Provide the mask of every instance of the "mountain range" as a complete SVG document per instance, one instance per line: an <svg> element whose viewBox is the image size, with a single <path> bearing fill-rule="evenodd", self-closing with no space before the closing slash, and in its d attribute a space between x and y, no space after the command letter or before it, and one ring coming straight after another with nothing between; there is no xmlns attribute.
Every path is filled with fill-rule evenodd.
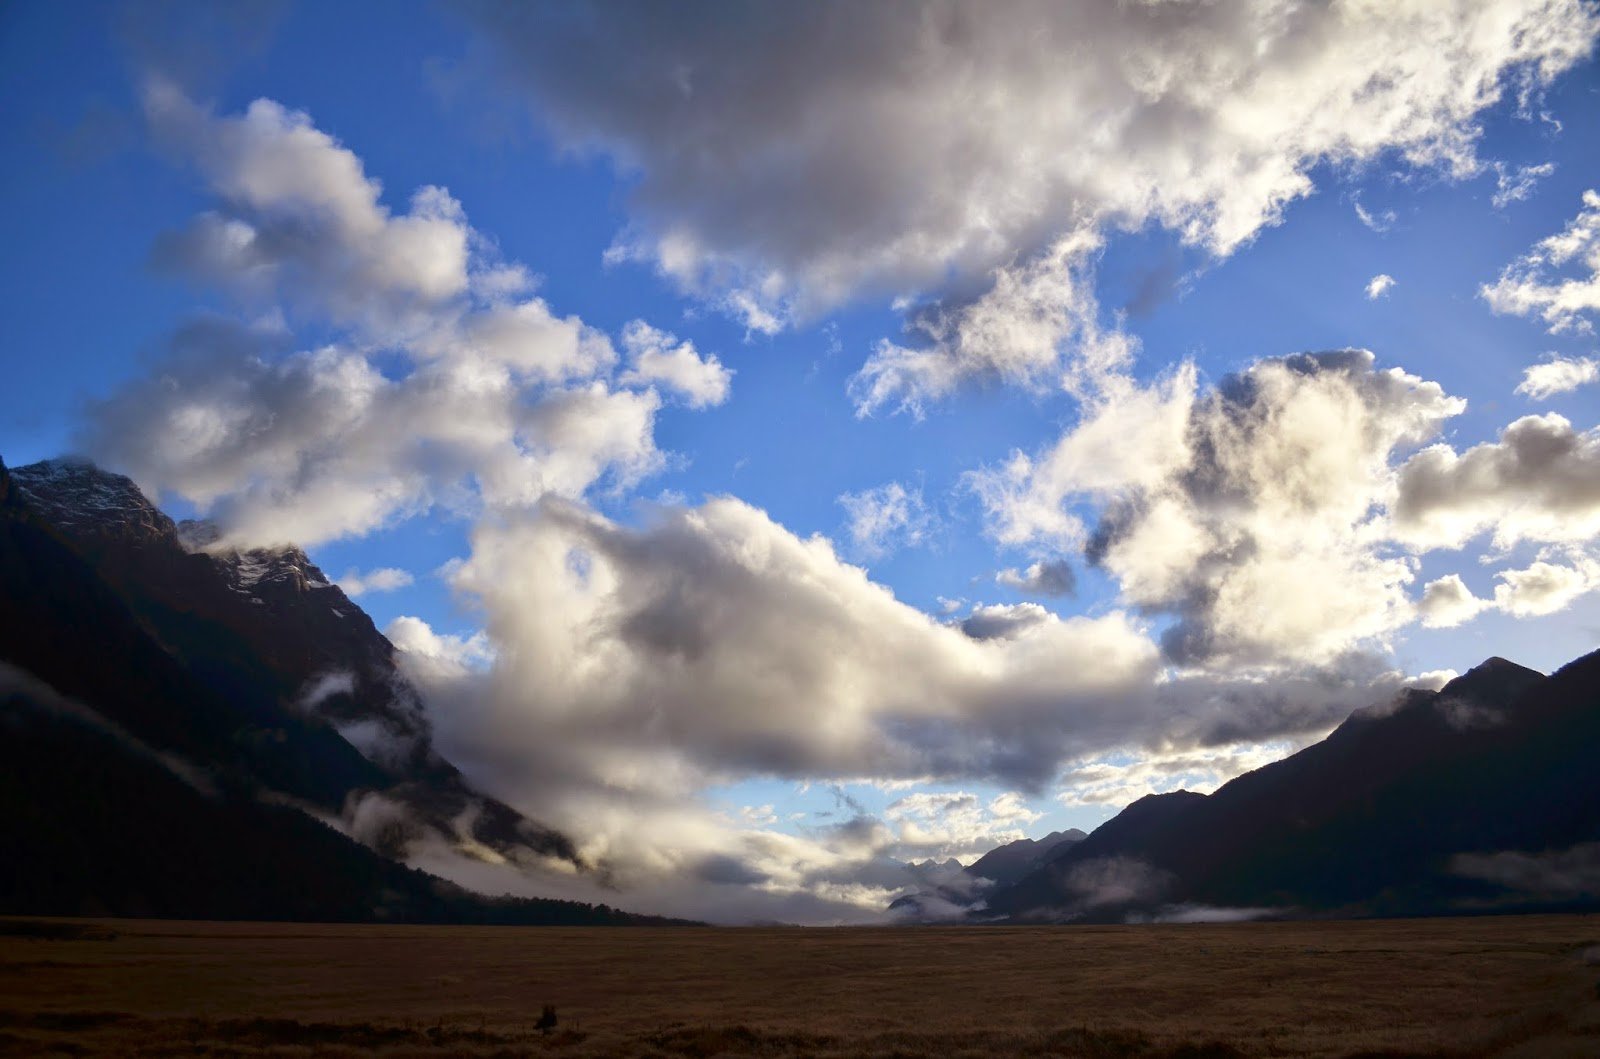
<svg viewBox="0 0 1600 1059"><path fill-rule="evenodd" d="M407 854L430 846L481 859L588 872L576 841L480 791L435 748L423 704L374 623L296 547L236 550L206 522L173 523L129 479L71 460L0 470L0 913L413 922L606 923L670 922L574 902L485 897L404 865ZM1600 651L1546 675L1494 657L1435 691L1415 689L1353 715L1323 740L1204 794L1182 791L1141 798L1089 835L1075 830L1004 844L965 867L953 861L908 866L920 884L890 906L901 921L1112 922L1158 919L1416 915L1600 909Z"/></svg>
<svg viewBox="0 0 1600 1059"><path fill-rule="evenodd" d="M1184 791L1142 797L1079 843L1054 850L1013 881L991 889L974 918L1013 921L1112 921L1143 918L1435 915L1509 911L1567 911L1600 908L1600 651L1545 674L1493 657L1436 691L1409 689L1391 703L1357 712L1324 739L1283 760L1241 775L1208 795Z"/></svg>

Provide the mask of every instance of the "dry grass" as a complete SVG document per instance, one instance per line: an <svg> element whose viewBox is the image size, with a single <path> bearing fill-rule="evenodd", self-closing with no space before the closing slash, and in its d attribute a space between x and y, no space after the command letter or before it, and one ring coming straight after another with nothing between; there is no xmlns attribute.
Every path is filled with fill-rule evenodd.
<svg viewBox="0 0 1600 1059"><path fill-rule="evenodd" d="M543 929L99 922L73 926L0 921L0 1054L198 1054L221 1055L895 1056L1600 1055L1600 965L1600 918L1563 916L1380 922L966 929ZM543 1036L533 1026L544 1003L558 1007L560 1027Z"/></svg>

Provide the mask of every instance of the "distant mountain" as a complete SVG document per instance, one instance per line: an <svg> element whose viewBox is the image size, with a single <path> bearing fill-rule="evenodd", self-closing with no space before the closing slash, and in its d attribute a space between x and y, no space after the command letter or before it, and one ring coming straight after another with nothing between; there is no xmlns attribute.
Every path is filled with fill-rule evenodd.
<svg viewBox="0 0 1600 1059"><path fill-rule="evenodd" d="M994 885L1013 883L1052 852L1087 838L1085 833L1075 828L1051 833L1039 839L1022 838L990 850L971 865L963 866L953 858L941 863L931 861L908 865L923 888L896 898L887 909L907 919L938 921L947 920L982 904L986 892Z"/></svg>
<svg viewBox="0 0 1600 1059"><path fill-rule="evenodd" d="M969 874L1001 884L1012 884L1041 860L1059 848L1079 842L1088 837L1081 829L1072 828L1051 833L1039 839L1023 838L991 850L965 869Z"/></svg>
<svg viewBox="0 0 1600 1059"><path fill-rule="evenodd" d="M365 614L295 546L247 551L218 549L216 528L200 521L176 525L147 499L131 480L78 461L52 460L11 470L19 500L62 535L172 657L227 705L209 720L234 757L274 791L361 821L364 840L394 856L429 833L458 837L509 858L550 856L577 859L568 839L473 791L456 769L435 751L419 697L397 668L394 648ZM380 793L382 811L358 813L353 801Z"/></svg>
<svg viewBox="0 0 1600 1059"><path fill-rule="evenodd" d="M1422 915L1504 910L1597 908L1600 899L1600 651L1571 663L1550 677L1494 657L1435 692L1410 689L1386 708L1359 711L1321 742L1232 781L1209 796L1183 792L1141 798L1079 843L1057 850L1015 881L986 894L986 915L1017 920L1115 920L1133 916L1180 914L1197 906L1284 915Z"/></svg>
<svg viewBox="0 0 1600 1059"><path fill-rule="evenodd" d="M476 839L515 856L572 855L567 841L477 793L432 750L387 644L361 612L295 551L221 558L184 549L173 525L124 479L81 465L35 465L13 475L0 464L0 912L280 919L554 923L664 922L572 902L485 898L381 856L427 833L442 841ZM372 796L380 799L395 832L363 845L321 822ZM369 719L375 727L398 718L392 730L411 737L411 753L370 759L341 735L340 725ZM305 686L325 664L353 674L332 712L307 702ZM355 631L313 645L306 628L345 622ZM272 623L252 621L253 610L277 614ZM409 710L419 723L402 727Z"/></svg>

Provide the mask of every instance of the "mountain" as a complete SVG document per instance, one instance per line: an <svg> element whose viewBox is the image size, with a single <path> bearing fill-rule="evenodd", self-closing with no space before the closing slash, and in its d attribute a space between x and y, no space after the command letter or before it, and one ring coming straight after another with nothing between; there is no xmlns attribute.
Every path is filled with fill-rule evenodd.
<svg viewBox="0 0 1600 1059"><path fill-rule="evenodd" d="M888 910L906 919L933 921L947 920L968 910L981 906L986 892L992 885L1013 883L1049 854L1086 838L1085 833L1075 828L1051 833L1039 839L1019 839L990 850L971 865L963 866L953 858L941 863L932 861L907 865L923 888L915 892L902 895L889 904Z"/></svg>
<svg viewBox="0 0 1600 1059"><path fill-rule="evenodd" d="M64 538L176 661L226 705L206 718L213 753L227 753L272 790L358 823L365 841L396 857L431 834L452 837L510 859L554 857L577 861L567 838L472 790L460 773L435 751L419 697L397 668L394 648L362 611L295 546L243 551L217 547L217 531L205 522L173 523L127 478L79 461L51 460L10 471L17 498Z"/></svg>
<svg viewBox="0 0 1600 1059"><path fill-rule="evenodd" d="M1060 847L1080 842L1088 836L1083 831L1073 828L1051 833L1039 839L1020 839L991 850L965 869L970 875L1009 885L1028 872L1034 865Z"/></svg>
<svg viewBox="0 0 1600 1059"><path fill-rule="evenodd" d="M1600 789L1594 767L1600 756L1600 651L1578 659L1549 677L1498 657L1489 659L1436 692L1410 689L1384 708L1359 711L1322 741L1290 757L1238 777L1210 795L1179 792L1142 798L1080 842L1052 853L1016 881L988 893L986 914L1015 920L1114 920L1199 906L1287 915L1421 915L1502 910L1600 908Z"/></svg>
<svg viewBox="0 0 1600 1059"><path fill-rule="evenodd" d="M596 923L665 922L572 902L484 897L400 864L324 822L365 798L382 798L399 833L386 844L402 843L419 832L462 842L471 825L430 816L455 804L496 812L496 803L472 792L455 770L425 746L408 758L371 761L340 734L338 721L304 707L294 667L319 665L288 649L298 632L285 633L278 653L255 654L250 637L267 637L267 627L229 624L232 612L215 590L243 588L235 608L278 607L281 623L317 622L321 608L344 610L372 655L348 660L377 680L386 645L354 607L297 553L272 556L279 570L246 586L228 576L236 560L184 551L173 526L125 480L81 465L33 467L15 477L0 463L0 913L109 914L226 918L435 922ZM571 852L564 840L498 807L519 842L503 844L519 856L547 847ZM225 671L230 660L264 682L251 688Z"/></svg>

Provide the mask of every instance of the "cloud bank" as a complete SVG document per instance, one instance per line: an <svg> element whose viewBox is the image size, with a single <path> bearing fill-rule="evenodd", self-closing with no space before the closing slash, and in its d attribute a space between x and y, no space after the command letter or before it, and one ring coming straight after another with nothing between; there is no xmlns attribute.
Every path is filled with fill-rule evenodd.
<svg viewBox="0 0 1600 1059"><path fill-rule="evenodd" d="M627 221L607 259L646 261L683 290L769 333L862 297L910 305L905 339L881 339L849 387L858 414L923 411L964 385L993 382L1084 394L1131 357L1129 344L1098 320L1091 292L1093 267L1107 232L1157 226L1218 258L1231 254L1313 190L1313 169L1390 163L1456 178L1478 174L1479 116L1509 91L1526 101L1591 51L1598 15L1578 0L1509 0L1401 5L1058 3L1028 0L977 6L942 0L881 8L853 3L714 5L669 13L647 2L601 5L576 0L534 7L465 4L500 72L563 149L606 156L631 183ZM1539 172L1518 172L1500 195L1520 198Z"/></svg>
<svg viewBox="0 0 1600 1059"><path fill-rule="evenodd" d="M144 94L152 134L197 169L216 205L157 246L157 261L224 289L259 314L253 323L215 316L193 319L174 335L154 371L97 406L81 447L131 474L150 494L175 493L213 515L231 544L314 543L373 531L435 507L471 513L530 504L547 494L579 498L593 489L624 489L665 466L653 434L664 392L696 409L726 401L732 373L711 357L638 320L623 329L628 368L618 376L619 355L608 337L530 294L534 279L519 265L502 261L445 189L427 186L413 195L409 213L392 214L358 157L302 114L260 99L240 115L218 115L156 79ZM332 331L331 341L312 349L295 349L289 319Z"/></svg>

